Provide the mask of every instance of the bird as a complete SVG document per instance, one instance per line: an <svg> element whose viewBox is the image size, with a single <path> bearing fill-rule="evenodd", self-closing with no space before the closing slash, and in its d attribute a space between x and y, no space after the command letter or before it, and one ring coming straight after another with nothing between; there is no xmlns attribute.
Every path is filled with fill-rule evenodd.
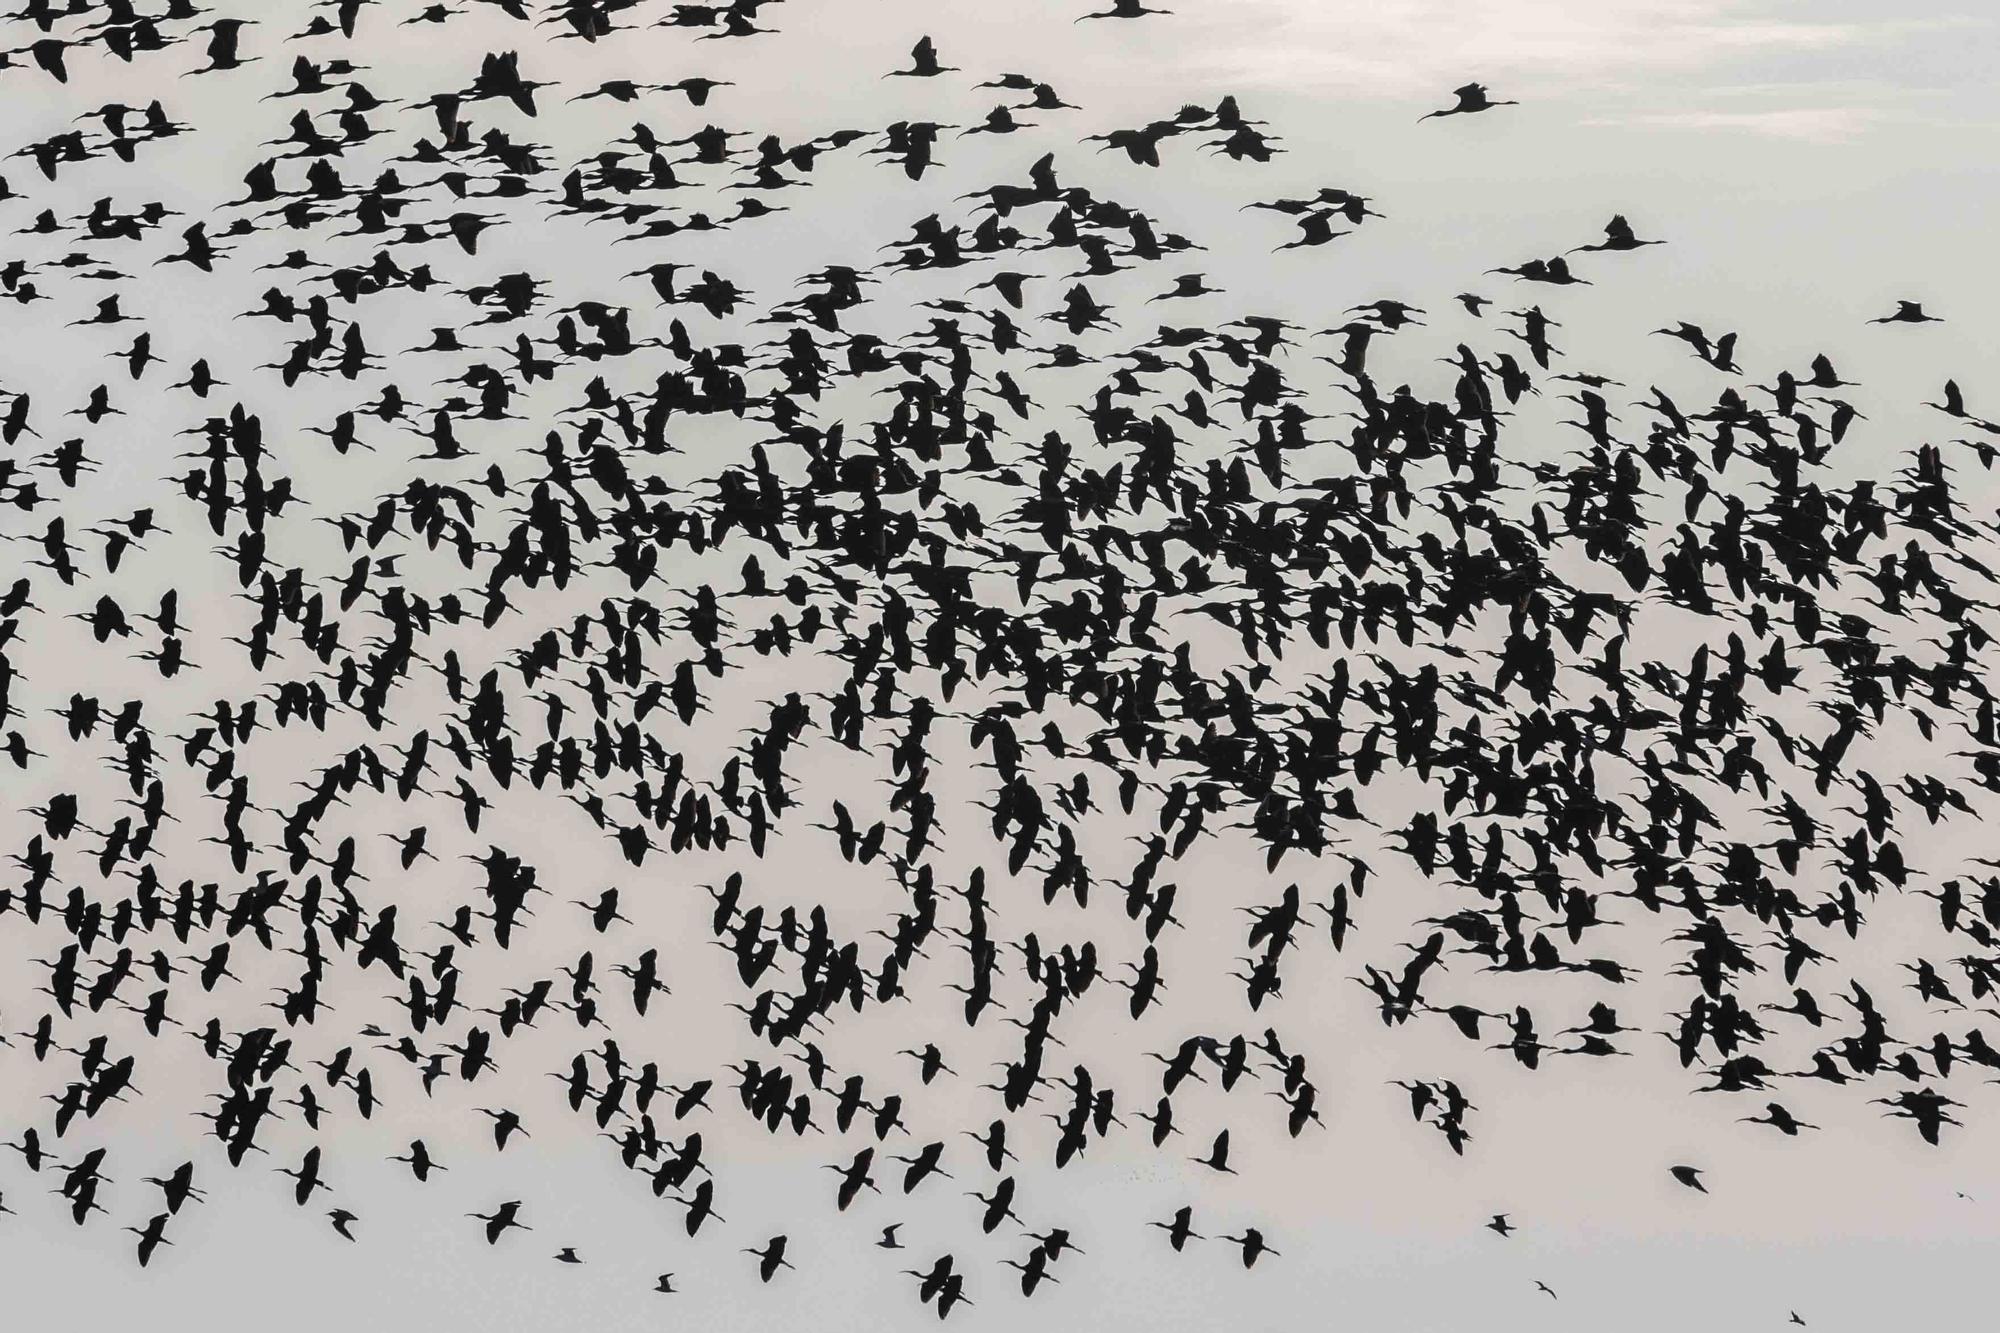
<svg viewBox="0 0 2000 1333"><path fill-rule="evenodd" d="M1871 319L1869 323L1874 324L1942 322L1940 317L1927 314L1923 309L1921 303L1907 300L1897 300L1895 309L1891 314Z"/></svg>
<svg viewBox="0 0 2000 1333"><path fill-rule="evenodd" d="M742 1252L759 1257L758 1273L761 1281L768 1284L780 1269L794 1267L785 1257L787 1245L787 1237L781 1235L771 1238L762 1249L753 1248L746 1249Z"/></svg>
<svg viewBox="0 0 2000 1333"><path fill-rule="evenodd" d="M1227 1174L1236 1174L1228 1164L1229 1150L1229 1131L1225 1129L1217 1134L1208 1156L1204 1158L1199 1157L1191 1159L1217 1172Z"/></svg>
<svg viewBox="0 0 2000 1333"><path fill-rule="evenodd" d="M1279 245L1279 250L1322 245L1352 232L1332 230L1332 219L1337 215L1332 209L1320 209L1295 218L1301 234L1298 239Z"/></svg>
<svg viewBox="0 0 2000 1333"><path fill-rule="evenodd" d="M1173 1218L1169 1222L1149 1221L1147 1225L1167 1231L1169 1242L1175 1251L1182 1251L1188 1239L1203 1239L1200 1233L1194 1232L1191 1225L1192 1207L1185 1205L1177 1210Z"/></svg>
<svg viewBox="0 0 2000 1333"><path fill-rule="evenodd" d="M1702 1173L1699 1168L1683 1165L1677 1165L1670 1168L1670 1173L1674 1179L1684 1186L1706 1194L1707 1188L1700 1178Z"/></svg>
<svg viewBox="0 0 2000 1333"><path fill-rule="evenodd" d="M1171 14L1171 10L1147 7L1141 0L1114 0L1113 8L1083 15L1075 21L1079 22L1091 19L1133 19L1156 15Z"/></svg>
<svg viewBox="0 0 2000 1333"><path fill-rule="evenodd" d="M1246 1269L1251 1269L1263 1254L1279 1255L1278 1251L1269 1247L1260 1230L1254 1227L1246 1227L1241 1236L1223 1236L1222 1239L1238 1245L1241 1250L1242 1266Z"/></svg>
<svg viewBox="0 0 2000 1333"><path fill-rule="evenodd" d="M1456 100L1453 106L1428 113L1419 120L1452 115L1480 113L1497 107L1519 104L1511 101L1491 100L1484 84L1469 83L1452 90Z"/></svg>
<svg viewBox="0 0 2000 1333"><path fill-rule="evenodd" d="M509 1229L531 1229L517 1220L521 1205L520 1201L509 1201L499 1205L492 1214L469 1214L469 1216L485 1223L484 1232L488 1245L495 1245L503 1234Z"/></svg>
<svg viewBox="0 0 2000 1333"><path fill-rule="evenodd" d="M1740 1117L1741 1122L1767 1125L1777 1129L1788 1137L1796 1137L1801 1129L1815 1129L1819 1127L1797 1120L1788 1109L1776 1102L1767 1103L1765 1116L1759 1117Z"/></svg>
<svg viewBox="0 0 2000 1333"><path fill-rule="evenodd" d="M1570 253L1594 252L1622 252L1665 243L1659 240L1644 240L1637 238L1625 217L1621 214L1615 216L1604 226L1604 240L1574 248Z"/></svg>
<svg viewBox="0 0 2000 1333"><path fill-rule="evenodd" d="M125 1227L125 1231L138 1236L137 1259L142 1269L148 1265L160 1244L173 1245L172 1241L165 1239L164 1228L169 1219L169 1214L156 1214L144 1227Z"/></svg>
<svg viewBox="0 0 2000 1333"><path fill-rule="evenodd" d="M911 51L912 66L908 69L894 71L883 77L907 77L930 78L945 72L954 72L956 68L939 64L936 48L931 38L927 35L920 38Z"/></svg>
<svg viewBox="0 0 2000 1333"><path fill-rule="evenodd" d="M1175 280L1175 286L1168 291L1149 298L1150 301L1169 299L1185 299L1214 294L1220 290L1206 285L1204 274L1196 273L1179 275Z"/></svg>
<svg viewBox="0 0 2000 1333"><path fill-rule="evenodd" d="M434 1161L429 1155L428 1150L421 1139L412 1141L407 1154L391 1156L388 1160L406 1164L410 1167L412 1175L420 1182L427 1181L432 1171L442 1171L447 1169Z"/></svg>

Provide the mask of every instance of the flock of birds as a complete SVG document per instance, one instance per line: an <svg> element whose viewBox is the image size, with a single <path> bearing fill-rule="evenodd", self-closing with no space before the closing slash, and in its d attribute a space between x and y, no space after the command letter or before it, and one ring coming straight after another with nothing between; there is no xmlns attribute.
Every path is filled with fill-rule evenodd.
<svg viewBox="0 0 2000 1333"><path fill-rule="evenodd" d="M0 97L20 110L99 65L165 71L160 99L102 105L9 154L0 364L0 721L9 861L0 925L16 996L1 1049L16 1164L0 1210L124 1224L146 1266L226 1171L276 1176L344 1242L367 1241L370 1204L337 1186L352 1128L446 1105L504 1153L569 1132L597 1136L693 1243L733 1225L746 1270L782 1282L797 1245L730 1210L728 1141L816 1135L832 1214L941 1189L965 1195L999 1255L925 1252L895 1266L936 1313L1061 1281L1093 1229L1152 1226L1174 1251L1209 1239L1258 1272L1295 1249L1255 1216L1112 1219L1043 1182L1113 1138L1220 1174L1281 1168L1283 1140L1324 1131L1309 1019L1287 1030L1286 983L1337 974L1363 1017L1462 1036L1464 1068L1402 1081L1412 1118L1447 1156L1475 1151L1473 1082L1492 1062L1666 1061L1776 1135L1812 1133L1803 1099L1865 1098L1936 1145L2000 1057L1983 1030L2000 977L2000 866L1939 863L1934 825L1976 818L2000 784L2000 722L1988 676L1995 523L1953 488L2000 440L1954 382L1926 407L1943 437L1840 481L1840 444L1865 416L1829 358L1752 375L1731 334L1676 321L1689 387L1639 391L1556 346L1558 288L1610 285L1647 239L1622 217L1563 255L1495 267L1445 308L1464 340L1411 384L1376 378L1396 336L1445 317L1386 297L1318 331L1250 310L1181 264L1201 243L1082 181L1094 147L1154 169L1197 146L1250 172L1286 149L1232 97L1086 136L1065 127L1081 110L1033 74L958 71L927 37L889 77L991 89L999 104L970 126L910 120L792 140L754 130L722 77L639 83L615 68L628 33L685 29L689 61L771 31L786 3L319 0L294 31L241 0L32 0L8 18ZM889 210L966 136L1020 133L1048 151L797 285L735 233L790 209L846 161ZM225 188L139 199L166 141L223 131L175 109L183 75L230 81L230 108L271 131ZM434 87L371 88L368 44L472 11L518 24L517 51L438 51ZM1280 215L1271 250L1321 247L1383 216L1367 196L1335 187L1243 206ZM624 276L486 269L499 228L595 241ZM178 1164L131 1161L115 1127L159 1117L178 1080L200 1079L202 1131ZM490 1245L529 1245L535 1204L490 1197L468 1209ZM1923 953L1870 958L1867 927L1922 903ZM548 840L607 839L629 876L584 883ZM419 1192L475 1163L414 1138L396 1157ZM1509 443L1507 424L1539 403L1572 406L1561 446ZM752 1053L702 1068L675 1032L723 1020ZM583 42L608 80L538 80L538 52ZM45 358L78 337L103 361L77 397ZM1424 121L1512 107L1470 82ZM248 310L200 304L230 274L265 289ZM1143 1033L1091 1055L1080 1013ZM1121 0L1078 20L1152 20L1171 12ZM1168 990L1226 996L1193 1019ZM1908 301L1877 323L1934 320ZM1702 1166L1658 1167L1703 1192Z"/></svg>

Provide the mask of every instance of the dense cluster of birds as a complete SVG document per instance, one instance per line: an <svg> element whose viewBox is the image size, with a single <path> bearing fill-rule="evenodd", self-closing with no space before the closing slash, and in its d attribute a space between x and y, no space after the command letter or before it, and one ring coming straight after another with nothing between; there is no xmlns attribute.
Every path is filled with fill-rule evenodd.
<svg viewBox="0 0 2000 1333"><path fill-rule="evenodd" d="M998 1255L922 1252L904 1272L935 1313L1060 1281L1092 1228L1155 1226L1174 1250L1213 1237L1247 1268L1284 1260L1286 1236L1204 1204L1121 1224L1046 1184L1109 1138L1220 1174L1281 1169L1284 1140L1321 1131L1328 1080L1286 986L1334 974L1360 1016L1459 1034L1468 1060L1400 1084L1444 1158L1476 1150L1478 1071L1625 1056L1660 1063L1776 1134L1811 1133L1806 1098L1864 1098L1935 1145L2000 1058L1983 1029L2000 976L2000 865L1938 861L1933 829L2000 791L2000 721L1989 677L1995 523L1953 488L2000 440L1954 382L1924 408L1946 442L1843 458L1864 413L1831 360L1752 373L1735 338L1680 321L1688 387L1634 389L1556 347L1558 315L1505 294L1612 285L1645 239L1622 216L1567 253L1489 269L1507 285L1438 302L1463 340L1409 384L1376 378L1393 338L1446 316L1385 297L1318 331L1249 309L1181 263L1203 243L1081 181L1103 151L1150 169L1201 153L1248 173L1286 148L1233 97L1085 135L1065 91L919 40L896 77L997 96L981 122L900 121L791 140L755 130L723 77L636 82L615 69L628 34L678 29L691 63L771 31L789 4L636 0L319 0L290 21L239 0L31 0L8 19L0 98L21 109L108 65L152 97L100 106L8 153L0 358L0 763L5 765L5 1082L42 1098L13 1102L11 1212L125 1219L146 1265L222 1172L274 1173L345 1241L366 1242L370 1200L341 1192L344 1130L429 1105L490 1128L490 1150L591 1133L701 1243L731 1210L728 1145L817 1134L830 1211L863 1213L903 1250L888 1199L963 1193ZM968 136L1020 134L1047 150L848 261L794 276L750 236L846 161L887 211ZM471 13L516 24L515 50L438 50L428 89L370 87L368 44ZM1383 217L1366 195L1331 187L1243 206L1275 251L1323 246ZM240 182L155 202L131 193L166 140L201 133L241 147ZM203 1117L179 1164L132 1161L115 1131L178 1097ZM176 109L190 75L229 82L231 112L276 137L247 147ZM468 1198L489 1244L526 1245L532 1201ZM739 1217L745 1269L779 1282L797 1245ZM630 873L588 883L556 848L597 838ZM543 237L540 271L491 271L502 228ZM395 1157L419 1188L466 1163L417 1139ZM1922 952L1868 956L1878 917L1918 932ZM1424 121L1512 107L1471 82ZM558 41L609 80L536 78ZM1157 20L1171 11L1120 1L1078 20ZM1510 421L1561 402L1558 442ZM1130 1034L1094 1055L1078 1014ZM229 277L265 290L248 310L219 304ZM1704 1191L1701 1166L1649 1166ZM1878 323L1933 321L1908 301Z"/></svg>

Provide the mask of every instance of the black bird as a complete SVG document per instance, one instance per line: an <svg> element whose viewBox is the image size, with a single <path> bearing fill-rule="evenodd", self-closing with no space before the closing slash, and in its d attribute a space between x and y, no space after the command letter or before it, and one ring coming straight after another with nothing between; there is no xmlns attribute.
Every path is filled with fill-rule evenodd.
<svg viewBox="0 0 2000 1333"><path fill-rule="evenodd" d="M1942 322L1940 318L1926 313L1919 302L1900 300L1896 303L1897 309L1889 315L1872 319L1867 322L1874 324Z"/></svg>
<svg viewBox="0 0 2000 1333"><path fill-rule="evenodd" d="M1570 253L1591 252L1625 251L1666 243L1658 240L1644 240L1637 238L1623 214L1614 216L1604 229L1605 237L1603 241L1575 247Z"/></svg>
<svg viewBox="0 0 2000 1333"><path fill-rule="evenodd" d="M912 66L908 69L894 71L883 77L910 77L929 78L945 72L953 72L957 68L939 65L935 46L931 38L927 35L920 38L911 51Z"/></svg>
<svg viewBox="0 0 2000 1333"><path fill-rule="evenodd" d="M1182 1251L1188 1239L1203 1239L1202 1234L1192 1231L1192 1206L1184 1206L1177 1210L1170 1222L1151 1221L1146 1224L1167 1231L1169 1242L1175 1251Z"/></svg>
<svg viewBox="0 0 2000 1333"><path fill-rule="evenodd" d="M137 1259L142 1268L147 1266L159 1244L174 1244L165 1238L164 1230L169 1218L168 1214L163 1213L154 1216L144 1227L125 1227L126 1231L138 1236Z"/></svg>
<svg viewBox="0 0 2000 1333"><path fill-rule="evenodd" d="M1484 112L1499 106L1518 105L1514 101L1490 100L1486 87L1478 83L1469 83L1452 90L1456 99L1454 106L1428 113L1419 119Z"/></svg>
<svg viewBox="0 0 2000 1333"><path fill-rule="evenodd" d="M1171 14L1171 10L1145 7L1141 0L1114 0L1113 7L1109 10L1095 12L1084 15L1076 21L1080 22L1086 19L1125 19L1140 18L1150 15Z"/></svg>
<svg viewBox="0 0 2000 1333"><path fill-rule="evenodd" d="M467 1215L485 1223L485 1235L488 1245L497 1244L500 1237L510 1228L531 1229L517 1220L521 1204L519 1200L502 1203L490 1214L473 1214Z"/></svg>
<svg viewBox="0 0 2000 1333"><path fill-rule="evenodd" d="M787 1237L780 1235L770 1239L762 1249L747 1249L742 1252L757 1256L760 1260L758 1270L760 1280L768 1284L780 1269L794 1267L785 1257Z"/></svg>
<svg viewBox="0 0 2000 1333"><path fill-rule="evenodd" d="M1260 1257L1265 1254L1278 1255L1278 1251L1268 1246L1260 1230L1254 1227L1246 1227L1241 1236L1223 1236L1222 1238L1240 1247L1243 1267L1247 1269L1252 1268Z"/></svg>

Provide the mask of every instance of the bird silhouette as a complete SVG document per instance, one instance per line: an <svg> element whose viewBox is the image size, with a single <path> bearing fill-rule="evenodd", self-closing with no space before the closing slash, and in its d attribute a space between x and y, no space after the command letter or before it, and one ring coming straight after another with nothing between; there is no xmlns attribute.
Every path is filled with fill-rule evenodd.
<svg viewBox="0 0 2000 1333"><path fill-rule="evenodd" d="M1452 90L1456 100L1453 106L1428 113L1419 120L1453 115L1481 113L1499 106L1518 105L1514 101L1490 100L1486 87L1478 83L1469 83Z"/></svg>
<svg viewBox="0 0 2000 1333"><path fill-rule="evenodd" d="M1939 317L1927 314L1923 309L1921 303L1905 300L1897 300L1895 311L1888 315L1868 320L1872 324L1942 322Z"/></svg>

